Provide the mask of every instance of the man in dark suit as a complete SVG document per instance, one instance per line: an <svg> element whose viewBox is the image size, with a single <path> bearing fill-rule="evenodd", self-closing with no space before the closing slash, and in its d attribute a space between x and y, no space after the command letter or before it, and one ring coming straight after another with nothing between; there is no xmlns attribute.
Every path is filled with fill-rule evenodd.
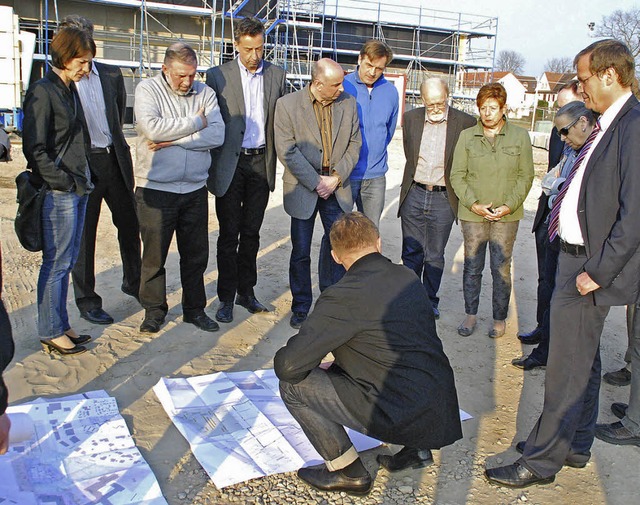
<svg viewBox="0 0 640 505"><path fill-rule="evenodd" d="M293 297L290 325L297 329L306 318L312 303L312 293L310 263L310 254L315 218L319 212L325 234L328 235L332 224L342 213L351 211L353 203L349 177L359 157L361 138L355 98L343 92L344 71L337 62L324 58L313 64L311 71L311 83L301 90L282 97L277 103L274 123L276 152L285 169L283 177L284 209L291 217L291 235L292 249L289 271L290 286ZM321 248L319 260L319 287L321 292L344 276L344 268L334 262L330 255L329 247Z"/></svg>
<svg viewBox="0 0 640 505"><path fill-rule="evenodd" d="M285 94L285 70L263 60L264 27L259 19L245 18L235 24L234 43L239 56L233 61L207 70L207 84L215 90L225 126L225 143L212 151L212 162L207 187L216 197L216 210L219 226L217 249L218 280L217 291L220 304L215 317L218 321L226 323L233 321L233 304L241 305L251 313L268 312L267 308L255 298L254 289L257 282L256 260L259 247L259 234L270 193L275 187L276 154L274 144L273 123L276 100Z"/></svg>
<svg viewBox="0 0 640 505"><path fill-rule="evenodd" d="M555 284L555 274L558 252L557 244L550 244L548 235L549 197L543 190L540 196L532 230L535 236L538 272L537 303L537 309L536 313L537 325L533 331L519 333L518 337L523 344L528 345L540 344L530 355L512 360L512 365L525 370L529 370L546 365L548 353L549 329L548 313L551 297ZM571 154L572 147L566 145L561 138L555 125L550 135L548 158L548 171L554 169L565 156ZM563 86L557 97L556 106L560 108L573 101L582 101L582 96L577 92L578 85L577 81L573 80Z"/></svg>
<svg viewBox="0 0 640 505"><path fill-rule="evenodd" d="M445 249L453 223L457 216L458 199L449 182L454 149L461 131L476 124L476 118L448 106L448 85L438 77L424 80L421 86L421 96L424 107L414 109L404 114L403 123L403 141L406 161L400 195L398 215L401 219L403 240L402 245L402 263L413 270L421 279L429 297L435 317L439 317L439 299L437 295L443 274Z"/></svg>
<svg viewBox="0 0 640 505"><path fill-rule="evenodd" d="M551 303L550 326L551 332L543 411L523 448L523 457L511 465L486 470L487 479L496 484L512 488L552 482L564 463L575 465L579 456L584 464L588 461L595 432L601 367L599 345L604 322L611 306L636 303L640 290L640 228L637 224L640 204L640 105L632 93L635 77L635 61L629 49L620 41L604 40L591 44L575 57L579 89L588 108L601 114L598 123L585 143L566 186L556 198L549 223L550 240L557 233L561 240L555 291ZM614 430L617 436L629 436L623 427Z"/></svg>
<svg viewBox="0 0 640 505"><path fill-rule="evenodd" d="M102 201L106 202L111 212L113 222L117 229L123 270L122 292L137 298L140 284L141 252L138 223L133 192L133 169L129 146L123 134L122 127L126 105L126 92L122 75L118 68L93 61L91 73L76 84L82 105L87 128L91 139L91 148L89 162L94 189L89 196L82 239L78 259L72 271L72 276L76 301L81 317L96 324L112 324L114 319L102 308L102 299L95 291L95 251L97 230ZM85 30L93 37L93 24L85 18L78 16L67 16L61 26L72 26Z"/></svg>
<svg viewBox="0 0 640 505"><path fill-rule="evenodd" d="M346 426L384 441L406 446L394 455L378 455L378 462L389 471L426 467L434 462L430 451L453 443L462 436L453 372L437 335L429 300L418 278L406 268L392 263L380 254L381 242L376 226L360 212L340 216L331 228L330 239L334 259L346 268L347 273L339 282L324 291L298 334L290 339L274 358L275 371L280 380L280 390L283 401L325 463L319 467L300 468L298 477L317 489L362 494L368 493L374 483L342 426ZM327 370L318 366L329 352L335 360Z"/></svg>

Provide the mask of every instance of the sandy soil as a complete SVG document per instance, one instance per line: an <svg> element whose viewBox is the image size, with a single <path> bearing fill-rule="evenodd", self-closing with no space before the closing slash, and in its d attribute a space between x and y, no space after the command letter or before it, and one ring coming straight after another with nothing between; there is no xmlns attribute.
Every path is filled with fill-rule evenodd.
<svg viewBox="0 0 640 505"><path fill-rule="evenodd" d="M89 352L76 358L56 358L42 353L36 331L36 282L41 256L22 250L14 234L15 194L13 178L25 165L19 142L14 147L14 162L0 165L0 234L3 249L4 297L12 320L17 347L15 360L6 374L13 404L45 395L60 395L103 388L115 397L140 450L153 469L169 504L188 503L269 502L244 491L244 498L230 498L213 487L191 453L187 444L170 422L151 389L161 376L180 377L210 373L271 368L274 353L294 333L288 324L291 295L288 287L289 219L282 207L281 183L271 197L262 232L257 297L273 310L267 315L251 315L241 308L235 308L235 321L212 334L197 331L181 320L178 254L173 246L167 263L169 303L168 319L159 335L149 336L137 332L144 313L135 300L120 293L121 271L115 231L105 205L98 235L97 285L106 309L117 322L104 328L81 320L70 296L69 307L72 325L80 333L90 333L94 338ZM534 328L537 273L534 240L530 230L539 192L539 178L546 168L546 151L534 149L538 176L525 205L527 211L516 242L513 269L514 289L505 337L494 341L485 335L491 321L490 274L486 267L478 329L470 338L459 338L456 329L463 316L461 232L455 226L447 250L447 264L441 292L441 318L436 326L455 371L461 407L475 417L464 423L464 439L436 454L439 464L424 471L405 471L421 490L421 503L463 504L541 503L621 504L638 503L636 481L640 464L640 449L632 447L615 447L596 440L591 461L585 469L562 469L553 485L511 491L488 485L482 475L485 460L492 466L518 458L513 446L527 435L541 410L545 371L539 370L525 373L509 364L512 358L531 352L515 339L516 331ZM400 131L391 145L386 207L381 224L384 251L395 263L400 261L401 235L397 204L404 160ZM626 342L623 308L613 308L605 327L602 343L603 370L620 369ZM210 260L205 279L211 317L217 307L215 247L218 225L210 196ZM613 422L609 407L612 401L627 401L629 389L602 385L600 421ZM383 470L378 476L376 488L395 485ZM364 456L369 467L374 467L375 452ZM387 503L349 498L344 503ZM290 496L270 503L292 503L297 500ZM317 255L320 233L318 225L313 255ZM284 475L282 482L293 482L296 476Z"/></svg>

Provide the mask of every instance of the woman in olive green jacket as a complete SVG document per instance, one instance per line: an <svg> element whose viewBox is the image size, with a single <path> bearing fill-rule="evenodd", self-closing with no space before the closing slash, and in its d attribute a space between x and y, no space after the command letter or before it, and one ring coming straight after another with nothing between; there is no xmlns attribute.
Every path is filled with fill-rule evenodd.
<svg viewBox="0 0 640 505"><path fill-rule="evenodd" d="M504 335L511 289L511 258L519 221L523 216L523 203L530 189L534 175L531 143L527 131L508 122L506 118L506 91L502 85L496 83L482 86L476 99L481 118L477 125L462 132L456 145L450 179L451 184L460 202L458 212L464 239L464 261L463 284L466 318L457 329L460 336L469 336L475 329L487 244L490 252L490 264L493 281L492 305L493 309L493 323L488 336L495 338Z"/></svg>

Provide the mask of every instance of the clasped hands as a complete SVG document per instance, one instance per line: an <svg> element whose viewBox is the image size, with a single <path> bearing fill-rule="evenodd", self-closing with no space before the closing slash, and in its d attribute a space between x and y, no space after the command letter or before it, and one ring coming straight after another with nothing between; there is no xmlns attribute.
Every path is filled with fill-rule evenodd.
<svg viewBox="0 0 640 505"><path fill-rule="evenodd" d="M339 184L339 178L334 175L330 176L320 176L320 181L315 189L319 197L320 197L326 200L334 193L337 188Z"/></svg>
<svg viewBox="0 0 640 505"><path fill-rule="evenodd" d="M511 213L511 211L508 206L502 205L496 208L493 208L493 203L483 204L477 202L472 205L470 210L476 214L480 216L489 221L493 222L498 221L503 217Z"/></svg>

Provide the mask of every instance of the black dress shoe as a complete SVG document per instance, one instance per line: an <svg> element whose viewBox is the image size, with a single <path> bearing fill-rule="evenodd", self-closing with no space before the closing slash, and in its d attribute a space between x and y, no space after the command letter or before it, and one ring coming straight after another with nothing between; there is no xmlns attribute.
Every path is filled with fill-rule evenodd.
<svg viewBox="0 0 640 505"><path fill-rule="evenodd" d="M164 321L164 318L160 319L155 318L150 316L145 316L145 317L140 327L139 331L143 333L155 333L159 332L160 328Z"/></svg>
<svg viewBox="0 0 640 505"><path fill-rule="evenodd" d="M534 345L540 343L542 336L542 330L540 327L536 327L533 331L525 333L519 333L518 338L523 344L528 345Z"/></svg>
<svg viewBox="0 0 640 505"><path fill-rule="evenodd" d="M236 297L235 304L242 306L248 310L252 314L264 312L269 312L269 310L262 304L252 295L248 296L240 295L238 294Z"/></svg>
<svg viewBox="0 0 640 505"><path fill-rule="evenodd" d="M531 355L525 357L517 358L512 360L511 364L516 367L522 369L526 371L541 367L546 367L546 363L541 362L536 358Z"/></svg>
<svg viewBox="0 0 640 505"><path fill-rule="evenodd" d="M603 376L603 380L609 384L616 386L626 386L630 384L631 380L631 371L625 367L617 371L605 373Z"/></svg>
<svg viewBox="0 0 640 505"><path fill-rule="evenodd" d="M584 468L587 464L590 458L591 454L589 453L585 454L575 453L570 452L567 456L564 462L564 466L575 468ZM526 441L521 441L516 444L516 451L523 454Z"/></svg>
<svg viewBox="0 0 640 505"><path fill-rule="evenodd" d="M302 325L307 318L307 313L303 312L293 312L293 313L290 319L290 326L295 329L300 329Z"/></svg>
<svg viewBox="0 0 640 505"><path fill-rule="evenodd" d="M393 456L387 455L378 455L377 460L381 466L391 472L400 471L407 469L417 469L429 466L434 463L432 454L430 450L421 450L409 447L405 447Z"/></svg>
<svg viewBox="0 0 640 505"><path fill-rule="evenodd" d="M615 445L635 445L640 447L640 436L636 436L619 421L611 424L596 424L595 434L596 438Z"/></svg>
<svg viewBox="0 0 640 505"><path fill-rule="evenodd" d="M344 474L341 470L330 472L324 464L320 466L299 469L297 473L298 477L305 482L315 488L324 491L330 491L343 492L356 495L365 495L369 493L373 486L373 481L368 472L364 476L356 477L350 477Z"/></svg>
<svg viewBox="0 0 640 505"><path fill-rule="evenodd" d="M216 310L215 319L218 321L224 323L229 323L233 321L233 302L221 302L217 311Z"/></svg>
<svg viewBox="0 0 640 505"><path fill-rule="evenodd" d="M628 405L624 403L618 402L616 402L611 405L611 410L612 412L617 418L622 419L626 416L627 408L628 410Z"/></svg>
<svg viewBox="0 0 640 505"><path fill-rule="evenodd" d="M112 324L114 321L112 317L106 312L101 308L96 308L88 310L80 310L80 317L91 322L95 324L100 324L105 325Z"/></svg>
<svg viewBox="0 0 640 505"><path fill-rule="evenodd" d="M44 351L48 354L55 352L63 356L70 355L80 354L86 352L87 348L81 345L75 345L71 348L64 348L54 343L52 339L40 339L40 341Z"/></svg>
<svg viewBox="0 0 640 505"><path fill-rule="evenodd" d="M537 484L547 484L555 481L555 475L546 478L538 477L518 462L513 463L515 464L485 470L485 475L490 483L506 487L517 488L522 488Z"/></svg>
<svg viewBox="0 0 640 505"><path fill-rule="evenodd" d="M219 330L219 325L212 319L203 312L192 315L183 315L183 321L187 323L193 324L201 330L209 332L214 332Z"/></svg>

